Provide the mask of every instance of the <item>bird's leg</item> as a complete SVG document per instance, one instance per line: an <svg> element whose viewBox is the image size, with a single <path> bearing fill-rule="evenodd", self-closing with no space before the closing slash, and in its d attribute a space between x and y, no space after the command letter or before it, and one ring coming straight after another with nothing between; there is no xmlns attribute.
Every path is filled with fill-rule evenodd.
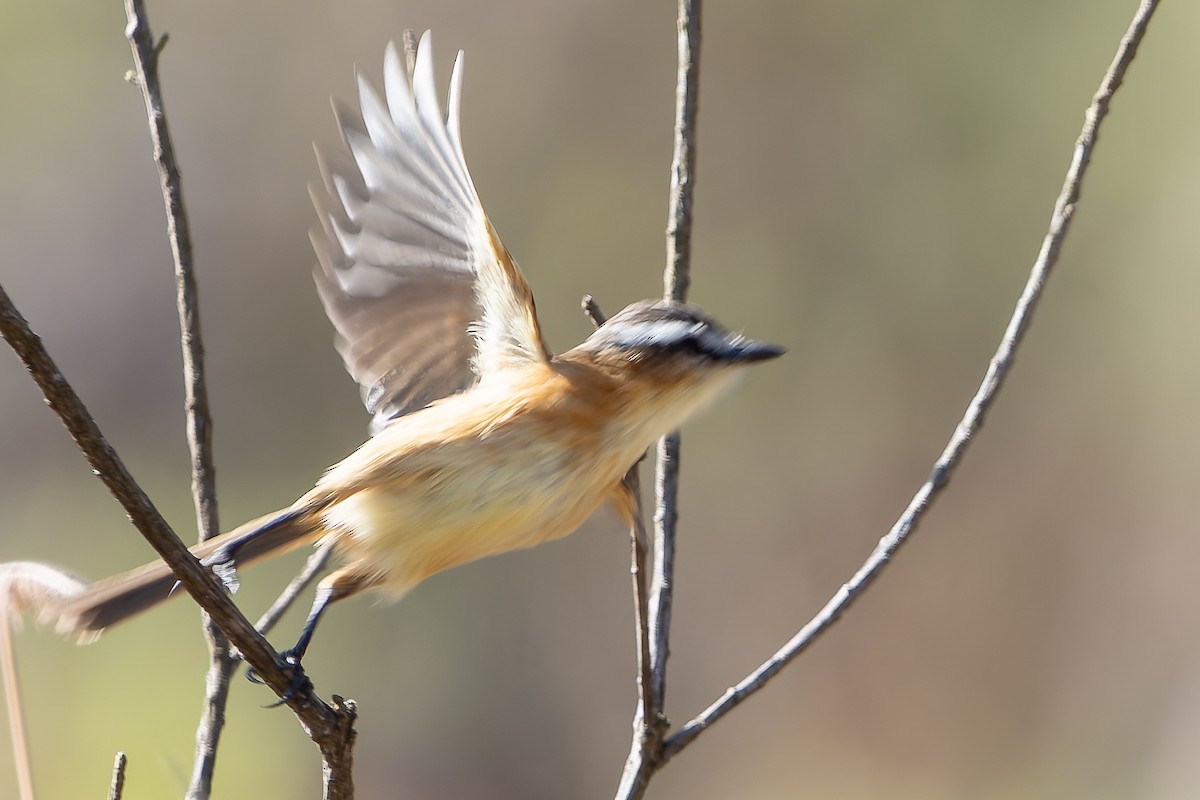
<svg viewBox="0 0 1200 800"><path fill-rule="evenodd" d="M318 584L312 605L297 642L292 648L281 652L281 668L292 671L293 679L292 686L279 703L285 702L306 688L309 683L302 666L301 661L311 642L318 623L329 606L336 601L349 597L376 584L376 579L356 571L351 567L346 567L329 574ZM247 678L259 682L251 668L247 673Z"/></svg>
<svg viewBox="0 0 1200 800"><path fill-rule="evenodd" d="M295 645L280 654L284 661L296 667L300 667L300 661L306 652L314 634L319 621L330 604L336 599L331 588L327 586L322 582L318 587L314 596L314 600L299 637Z"/></svg>
<svg viewBox="0 0 1200 800"><path fill-rule="evenodd" d="M309 510L302 507L289 509L277 514L263 518L260 524L241 535L234 534L234 537L222 544L200 561L202 565L212 570L231 594L236 593L239 587L237 572L239 555L245 548L250 547L249 557L252 558L264 552L268 552L278 543L270 542L271 534L280 533L284 526L294 522ZM251 545L262 545L256 548Z"/></svg>

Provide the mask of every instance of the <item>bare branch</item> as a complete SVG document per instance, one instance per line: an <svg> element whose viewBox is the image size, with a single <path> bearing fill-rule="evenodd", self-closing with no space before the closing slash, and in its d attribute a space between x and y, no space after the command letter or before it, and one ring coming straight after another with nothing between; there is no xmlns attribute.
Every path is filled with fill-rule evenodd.
<svg viewBox="0 0 1200 800"><path fill-rule="evenodd" d="M677 33L677 72L676 101L668 214L666 233L667 263L664 273L664 298L681 301L686 299L691 280L691 234L693 218L694 177L696 160L696 140L699 87L699 61L701 38L701 0L678 0Z"/></svg>
<svg viewBox="0 0 1200 800"><path fill-rule="evenodd" d="M114 762L112 776L108 793L108 800L122 800L127 764L127 758L125 752L118 752L115 757Z"/></svg>
<svg viewBox="0 0 1200 800"><path fill-rule="evenodd" d="M185 796L186 800L206 800L210 797L220 736L225 723L225 710L227 705L231 680L241 662L213 619L205 613L203 626L210 651L210 662L205 681L205 692L201 716L195 735L195 753L191 781Z"/></svg>
<svg viewBox="0 0 1200 800"><path fill-rule="evenodd" d="M655 712L662 717L664 712L667 662L669 655L669 633L673 604L673 582L678 514L679 469L681 452L681 437L676 431L660 440L656 448L654 538L655 553L654 569L651 581L650 625L651 629L651 656L653 675L653 691L656 702ZM664 717L660 721L665 725Z"/></svg>
<svg viewBox="0 0 1200 800"><path fill-rule="evenodd" d="M648 774L641 766L649 763L645 754L651 749L657 749L657 744L649 741L648 736L654 735L655 729L647 725L647 698L652 689L653 679L649 622L650 618L646 578L647 558L646 535L641 504L640 475L641 457L623 477L620 509L630 529L631 543L631 575L635 612L635 638L638 674L638 701L632 725L633 732L629 754L617 797L625 796L641 785L643 791ZM597 329L605 323L607 317L591 295L585 295L581 302L581 308Z"/></svg>
<svg viewBox="0 0 1200 800"><path fill-rule="evenodd" d="M157 71L158 58L167 40L154 42L142 0L126 0L127 34L134 57L136 82L142 91L166 209L168 235L175 265L183 358L188 441L192 463L192 487L201 541L219 534L211 440L211 425L203 368L203 350L187 220L181 184L163 104ZM211 654L203 713L197 731L194 770L187 796L192 800L203 800L211 794L211 782L231 677L239 661L230 648L224 625L206 616L204 627ZM342 796L353 794L346 735L352 740L352 729L335 742L317 740L326 759L326 782ZM281 690L272 683L271 676L260 671L254 657L239 646L256 671L277 693ZM340 729L345 721L340 713L334 721L325 716L320 726L331 733L330 720ZM295 687L286 687L280 697L288 697L295 692ZM327 760L330 754L336 754L334 763ZM312 721L304 721L312 734ZM272 662L278 661L268 646Z"/></svg>
<svg viewBox="0 0 1200 800"><path fill-rule="evenodd" d="M910 535L941 490L945 487L989 409L1012 365L1015 352L1027 330L1051 269L1055 264L1079 200L1081 184L1098 137L1100 123L1106 117L1112 96L1122 83L1157 5L1157 0L1142 1L1089 108L1049 224L1049 228L997 350L989 362L985 377L926 482L922 485L896 523L856 573L806 625L774 655L665 741L663 759L669 759L695 740L698 735L759 689L836 622L844 611L862 594Z"/></svg>
<svg viewBox="0 0 1200 800"><path fill-rule="evenodd" d="M191 485L200 542L219 534L212 442L212 424L208 404L204 368L204 356L188 220L183 200L181 177L177 167L156 66L169 37L154 42L142 0L126 0L127 34L134 57L136 85L140 87L146 109L154 157L159 175L167 220L167 231L174 264L185 390L185 427L191 460ZM191 800L204 800L210 796L215 759L224 720L229 681L237 665L225 636L211 618L204 616L203 627L210 654L202 716L197 728L195 757L191 782L186 796Z"/></svg>
<svg viewBox="0 0 1200 800"><path fill-rule="evenodd" d="M667 233L667 264L664 274L664 298L685 301L690 284L692 212L693 205L699 82L700 20L700 0L680 0L678 14L678 66L673 155ZM658 445L656 469L655 566L651 587L651 642L656 712L661 714L665 700L666 665L669 654L669 635L672 605L680 439L677 433L665 437Z"/></svg>
<svg viewBox="0 0 1200 800"><path fill-rule="evenodd" d="M317 575L328 563L333 553L333 542L326 542L311 554L301 572L295 576L271 606L258 620L255 626L264 636L270 631Z"/></svg>
<svg viewBox="0 0 1200 800"><path fill-rule="evenodd" d="M97 475L125 510L131 522L173 570L183 587L219 624L262 680L295 712L308 734L321 748L335 750L340 746L337 740L342 720L338 712L321 701L308 686L294 687L292 671L281 667L279 656L238 610L217 578L192 555L170 528L99 430L86 408L0 285L0 333L20 358L41 390L50 408L59 416Z"/></svg>
<svg viewBox="0 0 1200 800"><path fill-rule="evenodd" d="M357 706L353 700L347 700L335 694L331 697L338 725L336 730L319 744L323 758L323 800L354 800L354 786L352 777L353 757L353 749L356 739L355 723L357 718Z"/></svg>
<svg viewBox="0 0 1200 800"><path fill-rule="evenodd" d="M649 630L649 682L643 671L639 681L639 699L631 748L617 792L617 798L642 798L650 778L662 763L662 742L669 724L663 710L672 605L680 439L676 432L658 442L655 487L654 544L655 554L649 602L645 607L637 593L639 642L645 630ZM676 102L666 242L667 262L664 272L664 298L685 301L690 283L691 236L694 183L701 7L700 0L678 0ZM644 556L635 545L633 571L639 575L644 566ZM642 585L635 581L635 594Z"/></svg>
<svg viewBox="0 0 1200 800"><path fill-rule="evenodd" d="M620 510L630 528L631 544L631 573L635 612L635 634L638 674L637 678L638 700L632 725L633 731L630 749L617 797L637 796L644 790L655 761L653 755L660 747L661 736L656 726L647 724L646 719L653 719L652 688L653 680L646 573L647 563L646 533L642 519L639 460L627 472L622 482L622 501Z"/></svg>
<svg viewBox="0 0 1200 800"><path fill-rule="evenodd" d="M146 107L155 163L158 170L167 219L167 230L174 263L185 382L185 405L188 443L191 455L192 488L197 514L197 524L202 540L211 538L219 533L215 492L215 470L212 454L212 426L208 403L204 369L204 355L188 220L183 199L182 187L163 102L157 69L158 57L166 37L158 44L154 43L142 0L126 0L127 26L126 31L135 61L135 82L139 86Z"/></svg>
<svg viewBox="0 0 1200 800"><path fill-rule="evenodd" d="M12 634L14 618L11 614L3 613L0 617L0 660L3 664L0 668L4 681L4 692L16 775L21 800L34 800L35 795L25 718L19 684ZM0 594L5 597L10 593L6 587Z"/></svg>
<svg viewBox="0 0 1200 800"><path fill-rule="evenodd" d="M582 296L581 304L581 308L585 314L597 329L604 324L607 318L591 294Z"/></svg>

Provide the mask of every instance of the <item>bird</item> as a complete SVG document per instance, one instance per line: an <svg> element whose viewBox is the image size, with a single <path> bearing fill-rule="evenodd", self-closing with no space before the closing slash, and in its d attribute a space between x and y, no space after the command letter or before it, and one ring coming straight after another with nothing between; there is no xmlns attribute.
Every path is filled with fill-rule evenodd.
<svg viewBox="0 0 1200 800"><path fill-rule="evenodd" d="M776 358L784 349L731 332L694 304L670 300L636 301L600 324L582 343L556 356L546 347L530 287L485 213L464 156L460 125L463 52L455 58L445 113L438 102L430 32L419 39L411 79L394 42L385 48L383 96L358 73L358 109L333 102L344 148L316 151L322 182L309 188L319 222L310 235L317 258L314 278L346 369L359 386L370 421L370 437L290 505L192 548L192 553L236 590L237 569L305 545L331 544L340 565L320 581L297 643L281 656L298 668L320 620L331 604L369 589L395 601L438 572L491 555L526 548L567 535L608 501L632 524L636 503L623 477L656 440L675 430L731 387L747 366ZM27 611L83 642L173 596L178 581L165 562L160 561L90 584L46 564L19 561L0 565L0 583L9 588L11 609Z"/></svg>

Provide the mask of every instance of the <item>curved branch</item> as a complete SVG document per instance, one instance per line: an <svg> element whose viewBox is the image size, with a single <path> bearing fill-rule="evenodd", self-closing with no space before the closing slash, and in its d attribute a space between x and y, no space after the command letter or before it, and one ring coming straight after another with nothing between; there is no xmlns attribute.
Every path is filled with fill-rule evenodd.
<svg viewBox="0 0 1200 800"><path fill-rule="evenodd" d="M953 472L995 398L1012 365L1015 352L1027 330L1049 274L1055 264L1079 200L1081 184L1098 137L1100 123L1106 117L1113 94L1120 87L1158 4L1157 0L1142 0L1090 105L1049 224L1049 228L997 350L990 361L984 378L930 475L895 524L856 573L810 621L774 655L665 741L663 759L669 759L695 740L697 736L764 685L831 626L861 593L867 588L915 528Z"/></svg>

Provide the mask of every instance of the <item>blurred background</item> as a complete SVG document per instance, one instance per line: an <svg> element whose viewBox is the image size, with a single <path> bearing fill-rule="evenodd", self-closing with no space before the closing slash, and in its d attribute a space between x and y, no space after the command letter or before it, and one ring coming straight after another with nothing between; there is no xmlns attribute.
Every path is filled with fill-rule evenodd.
<svg viewBox="0 0 1200 800"><path fill-rule="evenodd" d="M790 349L686 431L669 716L681 724L770 654L840 586L889 527L928 472L977 385L1037 251L1087 104L1135 7L1133 0L979 3L755 1L705 8L693 297L731 325ZM949 490L876 586L815 649L673 761L651 786L652 798L1185 798L1200 784L1200 654L1196 480L1200 473L1196 212L1200 205L1195 4L1165 4L1113 108L1066 249L1008 385ZM577 302L588 291L609 311L660 291L675 68L675 4L565 0L254 3L152 1L153 28L171 33L161 70L194 238L213 408L221 517L226 528L289 502L365 437L367 418L340 364L312 285L307 183L318 178L309 143L338 141L327 96L354 97L353 65L379 81L384 44L407 28L434 28L440 86L456 49L466 49L463 140L485 206L533 285L552 348L564 350L589 332ZM605 512L567 540L440 574L395 607L356 599L333 611L306 663L318 689L360 702L357 777L362 798L600 798L612 795L627 751L635 694L626 533ZM193 537L171 266L140 96L121 78L131 64L119 2L0 4L0 279L144 486L185 540ZM130 753L127 798L179 797L188 778L206 658L193 606L180 600L82 649L32 627L18 637L38 776L45 798L96 796L107 785L114 751ZM152 556L76 451L8 349L0 353L0 560L43 559L95 579ZM286 710L262 710L267 691L236 679L215 784L217 797L316 797L318 757ZM257 616L300 563L299 559L246 572L238 603ZM301 621L293 612L275 638L290 644ZM0 787L16 787L4 756Z"/></svg>

